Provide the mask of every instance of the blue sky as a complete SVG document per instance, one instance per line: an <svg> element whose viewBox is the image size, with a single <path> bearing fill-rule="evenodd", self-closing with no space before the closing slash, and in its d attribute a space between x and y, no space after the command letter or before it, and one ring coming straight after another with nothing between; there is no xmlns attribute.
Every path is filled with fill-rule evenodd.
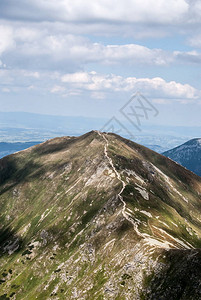
<svg viewBox="0 0 201 300"><path fill-rule="evenodd" d="M157 109L160 113L154 118L150 117L149 122L152 124L196 126L201 126L201 68L201 0L143 0L112 0L108 1L64 0L17 0L0 0L0 111L21 111L45 114L96 117L109 118L117 114L120 108L138 91L146 97Z"/></svg>

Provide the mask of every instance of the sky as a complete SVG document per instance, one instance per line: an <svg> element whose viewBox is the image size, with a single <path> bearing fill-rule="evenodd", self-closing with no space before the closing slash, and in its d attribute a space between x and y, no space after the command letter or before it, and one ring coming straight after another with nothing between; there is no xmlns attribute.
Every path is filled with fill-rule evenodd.
<svg viewBox="0 0 201 300"><path fill-rule="evenodd" d="M148 100L149 106L159 113L150 113L150 117L144 119L151 124L162 125L201 126L201 17L201 0L195 0L100 0L28 0L0 0L0 111L7 112L20 111L44 114L104 118L110 119L114 116L123 120L121 109L134 94L139 93Z"/></svg>

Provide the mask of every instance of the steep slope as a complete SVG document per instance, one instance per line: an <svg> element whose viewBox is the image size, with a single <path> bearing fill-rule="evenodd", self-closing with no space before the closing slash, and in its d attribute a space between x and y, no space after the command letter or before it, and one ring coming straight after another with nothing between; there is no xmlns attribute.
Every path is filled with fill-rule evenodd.
<svg viewBox="0 0 201 300"><path fill-rule="evenodd" d="M193 172L198 175L201 176L201 139L193 139L177 147L163 153L163 155L170 158L185 167Z"/></svg>
<svg viewBox="0 0 201 300"><path fill-rule="evenodd" d="M170 160L144 147L113 134L107 134L94 131L77 138L73 137L57 138L0 160L0 270L0 299L176 299L200 299L201 293L200 281L201 271L200 265L201 227L201 178L197 176ZM189 276L184 276L186 270Z"/></svg>

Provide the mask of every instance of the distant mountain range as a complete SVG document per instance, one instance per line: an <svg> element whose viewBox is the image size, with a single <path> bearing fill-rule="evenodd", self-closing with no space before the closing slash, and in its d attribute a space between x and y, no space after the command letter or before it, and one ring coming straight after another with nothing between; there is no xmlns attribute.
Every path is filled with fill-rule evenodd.
<svg viewBox="0 0 201 300"><path fill-rule="evenodd" d="M146 144L144 146L158 153L161 153L165 151L164 147L158 145Z"/></svg>
<svg viewBox="0 0 201 300"><path fill-rule="evenodd" d="M0 299L72 299L94 300L103 299L186 300L199 300L201 293L201 220L200 216L201 206L201 178L169 159L145 147L114 134L109 134L93 131L79 137L68 137L56 138L15 154L0 159Z"/></svg>
<svg viewBox="0 0 201 300"><path fill-rule="evenodd" d="M78 136L87 132L93 129L104 131L108 131L104 126L111 118L97 118L78 116L67 116L45 115L23 112L0 112L0 142L17 142L44 141L55 137L64 136ZM117 133L124 137L146 146L160 153L165 151L185 142L201 132L201 127L158 126L159 125L147 124L146 122L142 123L141 131L139 131L131 124L124 120L120 120L123 125L132 134L132 138L122 127L116 128L115 124L113 133Z"/></svg>
<svg viewBox="0 0 201 300"><path fill-rule="evenodd" d="M201 176L201 138L198 138L190 140L189 141L177 147L163 153L166 157L170 158L185 167L193 172L198 175Z"/></svg>

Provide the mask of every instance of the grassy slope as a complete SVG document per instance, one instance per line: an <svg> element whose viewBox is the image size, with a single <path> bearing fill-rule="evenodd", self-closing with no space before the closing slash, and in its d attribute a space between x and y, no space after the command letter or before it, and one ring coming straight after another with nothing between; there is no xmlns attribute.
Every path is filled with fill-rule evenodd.
<svg viewBox="0 0 201 300"><path fill-rule="evenodd" d="M137 235L131 223L124 219L121 213L122 204L116 196L121 188L120 183L111 172L108 162L104 156L104 141L95 131L78 138L66 138L54 139L28 150L10 156L0 160L0 202L1 206L0 217L0 244L1 248L0 267L0 288L2 297L21 299L55 299L101 299L105 298L122 299L135 296L143 298L148 294L146 278L165 263L156 264L156 258L161 257L164 250L156 250ZM138 225L139 230L162 242L169 241L176 248L184 248L173 238L177 238L191 248L200 248L200 208L201 179L167 159L143 147L114 135L108 135L109 145L108 152L121 176L127 183L123 196L132 218ZM153 164L169 177L171 185L167 183L163 175L155 169ZM140 192L143 188L149 194L149 200L144 199ZM152 284L153 295L157 285L157 281ZM129 173L128 170L135 172L138 176ZM183 197L189 201L184 201Z"/></svg>

